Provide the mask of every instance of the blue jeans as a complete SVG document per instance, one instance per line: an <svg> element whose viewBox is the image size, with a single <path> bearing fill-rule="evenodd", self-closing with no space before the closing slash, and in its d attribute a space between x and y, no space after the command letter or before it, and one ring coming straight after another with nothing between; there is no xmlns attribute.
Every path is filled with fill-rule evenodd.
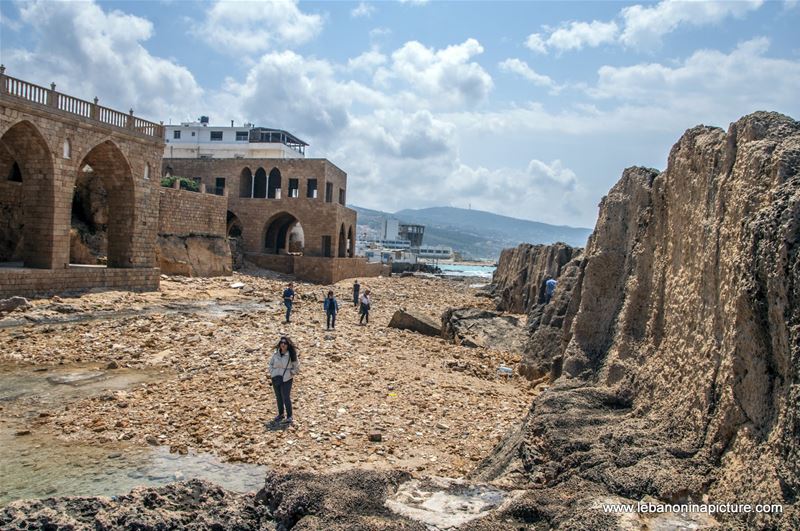
<svg viewBox="0 0 800 531"><path fill-rule="evenodd" d="M327 328L330 328L332 325L335 329L336 313L334 312L326 312L326 316Z"/></svg>
<svg viewBox="0 0 800 531"><path fill-rule="evenodd" d="M284 300L284 303L286 307L286 311L285 318L286 322L289 322L293 304L291 300Z"/></svg>
<svg viewBox="0 0 800 531"><path fill-rule="evenodd" d="M292 417L292 408L291 397L290 397L293 379L284 382L282 376L272 377L272 384L277 402L278 414L283 417L284 413L284 407L286 412L286 417Z"/></svg>

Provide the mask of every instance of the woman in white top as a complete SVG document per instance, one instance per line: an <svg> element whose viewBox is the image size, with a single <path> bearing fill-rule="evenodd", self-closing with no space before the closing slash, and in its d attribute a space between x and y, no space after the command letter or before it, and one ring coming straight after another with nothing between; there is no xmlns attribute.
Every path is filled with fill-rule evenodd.
<svg viewBox="0 0 800 531"><path fill-rule="evenodd" d="M291 390L294 376L299 372L299 362L296 348L290 338L283 336L279 341L269 363L269 368L273 389L277 400L278 414L273 420L271 424L276 425L284 421L284 408L286 413L286 423L290 424L294 421L291 400Z"/></svg>
<svg viewBox="0 0 800 531"><path fill-rule="evenodd" d="M371 303L370 291L368 288L361 297L360 304L360 317L359 324L363 324L364 319L366 318L366 324L370 323L369 322L369 314Z"/></svg>

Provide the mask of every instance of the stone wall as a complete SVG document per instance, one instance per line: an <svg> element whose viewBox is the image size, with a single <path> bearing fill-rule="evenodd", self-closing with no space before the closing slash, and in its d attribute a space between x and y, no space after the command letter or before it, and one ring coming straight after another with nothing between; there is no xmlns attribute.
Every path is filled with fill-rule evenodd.
<svg viewBox="0 0 800 531"><path fill-rule="evenodd" d="M175 235L179 236L198 235L222 237L226 237L226 223L227 201L225 197L204 193L161 187L160 192L160 200L158 233L162 235Z"/></svg>
<svg viewBox="0 0 800 531"><path fill-rule="evenodd" d="M160 191L159 232L157 243L157 257L159 266L164 273L189 276L226 276L232 273L232 257L226 234L227 198L210 194L162 187Z"/></svg>
<svg viewBox="0 0 800 531"><path fill-rule="evenodd" d="M97 266L72 266L66 269L52 270L25 268L0 268L0 297L4 298L17 295L26 297L68 293L72 292L77 293L93 289L108 289L138 291L153 291L159 288L160 272L158 268L113 269Z"/></svg>
<svg viewBox="0 0 800 531"><path fill-rule="evenodd" d="M391 276L391 267L383 264L369 263L364 258L331 258L285 255L247 255L248 260L260 267L288 274L292 274L299 279L320 284L333 284L341 280L351 278L364 278L382 276Z"/></svg>

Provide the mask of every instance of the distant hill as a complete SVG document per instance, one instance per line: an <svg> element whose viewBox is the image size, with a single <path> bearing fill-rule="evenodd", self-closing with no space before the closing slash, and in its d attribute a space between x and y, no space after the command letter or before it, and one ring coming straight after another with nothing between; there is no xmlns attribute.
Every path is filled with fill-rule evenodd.
<svg viewBox="0 0 800 531"><path fill-rule="evenodd" d="M350 206L358 212L358 223L379 230L383 220L386 216L397 218L402 222L425 225L424 244L429 245L444 245L449 246L471 258L497 259L502 249L516 246L520 243L551 243L561 241L573 246L584 247L592 229L560 226L508 217L482 211L449 207L437 207L421 209L408 209L390 213Z"/></svg>

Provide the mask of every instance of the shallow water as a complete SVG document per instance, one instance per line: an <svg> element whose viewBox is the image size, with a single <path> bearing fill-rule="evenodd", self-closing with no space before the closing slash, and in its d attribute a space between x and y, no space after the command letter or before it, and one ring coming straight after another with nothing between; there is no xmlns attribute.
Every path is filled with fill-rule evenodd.
<svg viewBox="0 0 800 531"><path fill-rule="evenodd" d="M147 448L119 445L103 447L75 444L47 438L27 436L19 437L4 429L0 433L0 507L14 500L63 496L108 496L125 494L137 486L158 486L185 479L199 478L208 480L227 489L242 492L256 490L263 486L266 467L240 463L223 463L213 455L190 453L186 455L172 454L163 446Z"/></svg>
<svg viewBox="0 0 800 531"><path fill-rule="evenodd" d="M127 493L135 486L159 486L178 480L196 478L207 479L227 489L239 491L256 490L262 486L266 467L239 463L224 463L211 454L171 454L166 447L139 447L123 442L99 446L62 441L45 430L33 428L26 435L27 427L40 415L81 398L121 390L165 377L168 373L162 370L103 370L93 366L47 367L23 367L7 365L0 368L0 491L0 507L16 499L62 496L109 496Z"/></svg>

